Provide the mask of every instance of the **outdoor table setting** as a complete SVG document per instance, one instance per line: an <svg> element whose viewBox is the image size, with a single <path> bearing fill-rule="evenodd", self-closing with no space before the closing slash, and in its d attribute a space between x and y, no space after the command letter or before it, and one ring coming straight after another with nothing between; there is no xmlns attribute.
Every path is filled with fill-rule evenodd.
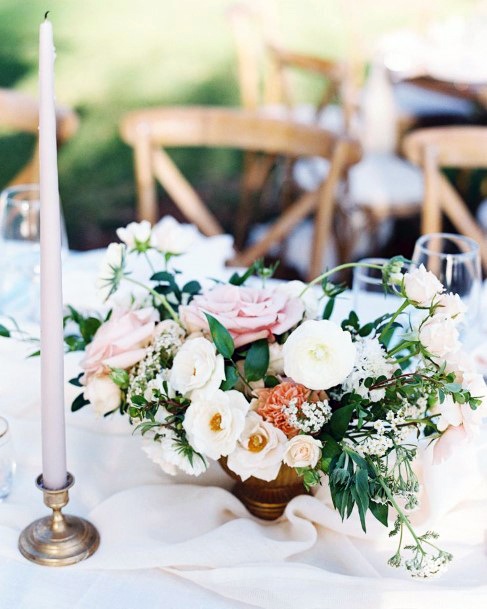
<svg viewBox="0 0 487 609"><path fill-rule="evenodd" d="M52 27L47 15L40 29L40 183L5 190L0 197L2 274L0 280L0 592L2 607L29 608L154 607L295 609L368 608L484 607L487 597L487 542L485 516L487 505L487 391L486 290L483 286L478 243L467 237L442 232L419 237L412 258L368 258L327 269L310 282L275 280L276 267L258 259L248 268L228 268L234 252L230 235L207 236L167 215L154 225L145 220L120 226L108 248L81 253L67 251L58 188ZM340 281L342 271L353 272L352 290Z"/></svg>

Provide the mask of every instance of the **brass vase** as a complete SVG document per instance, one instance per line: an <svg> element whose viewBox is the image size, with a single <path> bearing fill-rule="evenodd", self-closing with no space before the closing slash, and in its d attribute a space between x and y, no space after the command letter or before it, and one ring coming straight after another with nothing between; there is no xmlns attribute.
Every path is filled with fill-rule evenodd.
<svg viewBox="0 0 487 609"><path fill-rule="evenodd" d="M265 520L274 520L281 516L290 500L299 495L308 493L304 487L303 482L294 469L282 464L276 479L269 482L253 477L243 481L238 475L228 468L226 458L222 458L218 461L226 473L236 480L232 492L245 506L253 515Z"/></svg>

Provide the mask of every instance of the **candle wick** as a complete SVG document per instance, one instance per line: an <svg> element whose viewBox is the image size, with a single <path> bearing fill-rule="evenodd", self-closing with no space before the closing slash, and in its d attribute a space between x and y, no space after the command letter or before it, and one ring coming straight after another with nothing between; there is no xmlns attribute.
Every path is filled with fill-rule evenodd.
<svg viewBox="0 0 487 609"><path fill-rule="evenodd" d="M48 15L50 11L46 11L44 18L46 21L48 16Z"/></svg>

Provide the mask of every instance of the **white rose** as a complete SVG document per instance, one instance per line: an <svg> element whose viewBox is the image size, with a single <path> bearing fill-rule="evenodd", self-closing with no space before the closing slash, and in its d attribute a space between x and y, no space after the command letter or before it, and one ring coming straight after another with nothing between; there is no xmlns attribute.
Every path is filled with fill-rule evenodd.
<svg viewBox="0 0 487 609"><path fill-rule="evenodd" d="M404 284L405 292L409 300L417 303L421 306L430 306L433 298L443 291L443 286L436 276L431 271L427 271L422 263L419 268L416 268L404 275Z"/></svg>
<svg viewBox="0 0 487 609"><path fill-rule="evenodd" d="M284 372L283 346L276 342L269 344L269 363L268 367L267 374L272 375L282 375Z"/></svg>
<svg viewBox="0 0 487 609"><path fill-rule="evenodd" d="M139 223L135 222L129 223L125 228L118 228L116 232L119 239L132 249L137 249L137 245L145 246L145 249L150 246L152 237L152 230L150 222L144 220Z"/></svg>
<svg viewBox="0 0 487 609"><path fill-rule="evenodd" d="M314 390L325 390L338 384L344 380L353 369L355 359L356 349L349 332L343 330L336 324L328 320L308 320L291 333L283 347L285 374L296 382Z"/></svg>
<svg viewBox="0 0 487 609"><path fill-rule="evenodd" d="M315 319L318 315L320 304L316 289L312 288L308 289L306 284L298 280L293 280L279 285L276 289L276 292L284 293L290 297L300 298L304 304L305 310L305 319ZM303 293L306 288L306 291Z"/></svg>
<svg viewBox="0 0 487 609"><path fill-rule="evenodd" d="M224 360L222 355L216 353L216 349L213 343L202 337L198 337L187 341L181 346L174 359L170 377L170 381L175 390L186 396L191 396L192 392L196 390L205 390L211 393L218 389L221 383L225 379Z"/></svg>
<svg viewBox="0 0 487 609"><path fill-rule="evenodd" d="M171 216L165 216L153 229L153 240L154 244L157 248L165 253L170 253L176 255L185 254L194 241L196 234L194 226L181 224Z"/></svg>
<svg viewBox="0 0 487 609"><path fill-rule="evenodd" d="M119 407L121 400L121 389L111 379L108 375L98 375L91 378L84 391L84 398L89 401L95 409L96 413L102 416L114 410Z"/></svg>
<svg viewBox="0 0 487 609"><path fill-rule="evenodd" d="M438 403L438 410L440 414L437 424L439 431L445 431L449 426L456 427L462 425L467 439L475 436L478 432L482 418L486 416L485 409L487 405L487 387L481 374L475 373L464 373L462 385L473 397L482 399L482 404L473 410L467 403L459 404L455 401L451 395L447 395L442 403Z"/></svg>
<svg viewBox="0 0 487 609"><path fill-rule="evenodd" d="M249 408L249 404L241 393L235 390L225 391L217 390L213 393L197 392L193 395L191 404L186 411L183 426L192 447L203 455L216 460L222 456L226 456L234 450L238 439L243 430L245 422L245 416Z"/></svg>
<svg viewBox="0 0 487 609"><path fill-rule="evenodd" d="M466 305L463 302L458 294L450 293L440 294L438 301L440 306L436 310L437 312L448 316L455 319L455 322L459 322L463 319L467 309Z"/></svg>
<svg viewBox="0 0 487 609"><path fill-rule="evenodd" d="M198 476L206 471L208 464L204 457L197 455L193 456L192 462L179 450L179 446L176 435L169 430L164 430L161 437L156 441L152 438L144 438L142 449L150 459L161 467L164 472L170 475L177 475L177 468L190 475Z"/></svg>
<svg viewBox="0 0 487 609"><path fill-rule="evenodd" d="M283 458L284 463L291 467L315 467L321 456L321 442L309 435L297 435L288 441Z"/></svg>
<svg viewBox="0 0 487 609"><path fill-rule="evenodd" d="M267 481L274 480L278 475L286 445L286 436L282 431L274 427L271 423L264 421L260 415L253 411L249 411L245 421L245 426L234 451L229 454L227 462L228 467L238 475L243 481L252 476Z"/></svg>
<svg viewBox="0 0 487 609"><path fill-rule="evenodd" d="M442 358L451 353L457 351L460 347L459 334L454 321L449 317L442 314L435 314L421 325L419 332L419 339L423 346L434 356Z"/></svg>

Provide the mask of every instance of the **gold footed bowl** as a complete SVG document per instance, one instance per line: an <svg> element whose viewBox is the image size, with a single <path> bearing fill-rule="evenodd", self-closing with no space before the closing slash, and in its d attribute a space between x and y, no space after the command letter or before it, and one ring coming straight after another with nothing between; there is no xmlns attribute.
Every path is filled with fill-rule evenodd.
<svg viewBox="0 0 487 609"><path fill-rule="evenodd" d="M253 515L265 520L274 520L281 516L289 502L295 497L302 494L308 494L304 487L303 482L294 469L282 464L277 478L269 482L257 478L251 477L244 481L228 467L226 458L221 458L219 462L224 471L231 477L236 480L232 492L245 506Z"/></svg>

